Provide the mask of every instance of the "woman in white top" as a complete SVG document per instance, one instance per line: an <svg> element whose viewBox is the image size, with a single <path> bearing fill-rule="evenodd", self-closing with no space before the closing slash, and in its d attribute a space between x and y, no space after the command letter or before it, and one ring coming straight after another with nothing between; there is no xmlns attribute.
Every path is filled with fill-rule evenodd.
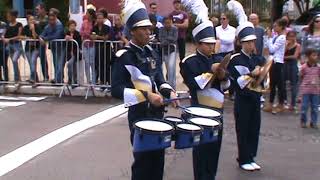
<svg viewBox="0 0 320 180"><path fill-rule="evenodd" d="M285 89L284 70L284 60L286 41L286 28L287 22L283 19L278 19L274 24L273 29L277 34L277 36L272 37L272 31L267 29L268 41L266 44L267 48L268 49L270 54L273 58L273 63L270 74L270 86L271 90L270 94L269 103L265 108L264 110L268 112L276 113L281 112L284 110L284 105L283 107L285 97L284 94ZM274 109L272 109L272 105L273 105L276 93L277 92L278 93L279 103L278 107Z"/></svg>

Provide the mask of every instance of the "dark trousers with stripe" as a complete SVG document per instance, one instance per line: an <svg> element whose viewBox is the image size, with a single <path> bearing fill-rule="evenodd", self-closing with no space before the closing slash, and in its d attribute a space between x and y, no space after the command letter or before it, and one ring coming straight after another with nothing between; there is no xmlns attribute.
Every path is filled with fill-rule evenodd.
<svg viewBox="0 0 320 180"><path fill-rule="evenodd" d="M250 163L254 161L254 159L257 155L258 146L261 120L260 105L260 96L253 98L249 98L246 96L238 96L236 92L234 108L234 112L236 129L237 140L238 146L238 159L239 165Z"/></svg>
<svg viewBox="0 0 320 180"><path fill-rule="evenodd" d="M205 144L200 145L193 148L193 159L194 179L197 180L214 180L216 176L218 167L219 158L222 140L223 128L221 128L218 135L218 139L216 142Z"/></svg>

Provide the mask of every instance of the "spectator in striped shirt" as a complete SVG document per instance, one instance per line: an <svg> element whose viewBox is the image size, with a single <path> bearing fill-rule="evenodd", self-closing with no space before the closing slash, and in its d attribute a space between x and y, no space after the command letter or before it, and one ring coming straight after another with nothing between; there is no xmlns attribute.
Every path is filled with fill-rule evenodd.
<svg viewBox="0 0 320 180"><path fill-rule="evenodd" d="M320 66L316 63L319 61L319 57L316 49L308 49L307 51L306 49L307 62L302 66L301 71L301 78L300 91L302 96L301 117L301 126L302 128L306 128L307 120L307 116L308 108L311 107L311 119L310 126L311 128L318 129L317 121L318 117L318 106L319 102L320 84Z"/></svg>

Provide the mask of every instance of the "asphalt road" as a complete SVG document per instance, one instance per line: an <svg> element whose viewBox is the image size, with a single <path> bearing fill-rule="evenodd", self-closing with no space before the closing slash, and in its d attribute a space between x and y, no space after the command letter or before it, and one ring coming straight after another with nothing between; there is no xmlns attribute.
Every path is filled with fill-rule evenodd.
<svg viewBox="0 0 320 180"><path fill-rule="evenodd" d="M126 114L112 120L82 132L42 153L1 177L0 180L83 180L125 180L130 179L130 167L132 160L131 150ZM320 176L320 158L319 154L320 146L320 130L304 129L299 128L298 115L287 113L276 115L262 113L263 120L262 125L258 161L264 168L259 172L247 173L238 168L236 162L237 151L233 117L232 112L232 102L227 101L224 116L225 122L223 142L217 179L226 180L299 180L305 179L318 180ZM109 98L92 98L86 101L81 98L66 98L60 99L51 97L43 101L35 102L28 102L24 106L5 108L0 112L0 157L26 144L55 130L109 108L120 102ZM179 150L167 149L165 175L165 180L193 180L192 161L192 149ZM180 116L180 110L170 109L168 114Z"/></svg>

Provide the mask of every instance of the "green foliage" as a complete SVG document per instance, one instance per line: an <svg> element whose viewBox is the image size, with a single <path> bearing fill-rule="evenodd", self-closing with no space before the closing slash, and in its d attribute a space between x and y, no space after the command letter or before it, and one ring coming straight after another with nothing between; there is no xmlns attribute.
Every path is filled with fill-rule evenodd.
<svg viewBox="0 0 320 180"><path fill-rule="evenodd" d="M4 20L5 14L5 12L9 9L11 5L9 0L0 0L0 20Z"/></svg>

